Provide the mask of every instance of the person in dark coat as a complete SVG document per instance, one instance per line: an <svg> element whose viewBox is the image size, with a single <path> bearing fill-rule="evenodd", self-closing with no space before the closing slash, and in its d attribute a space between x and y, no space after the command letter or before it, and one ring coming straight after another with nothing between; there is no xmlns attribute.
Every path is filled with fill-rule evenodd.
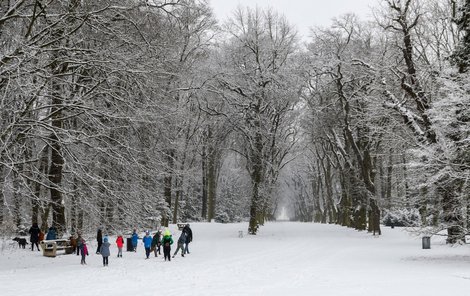
<svg viewBox="0 0 470 296"><path fill-rule="evenodd" d="M32 227L29 229L30 239L32 251L34 251L34 245L36 245L38 252L39 250L39 245L38 247L40 229L37 223L33 223Z"/></svg>
<svg viewBox="0 0 470 296"><path fill-rule="evenodd" d="M186 224L184 228L183 227L183 232L187 233L186 234L186 239L185 248L183 254L189 254L189 247L188 247L190 242L192 242L193 238L192 230L191 229L189 224Z"/></svg>
<svg viewBox="0 0 470 296"><path fill-rule="evenodd" d="M155 257L156 257L160 250L161 241L160 236L160 231L157 231L154 235L152 239L151 250L155 251L154 252Z"/></svg>
<svg viewBox="0 0 470 296"><path fill-rule="evenodd" d="M98 246L97 247L96 254L100 254L100 250L103 242L102 231L101 229L98 229L97 234L97 238L96 236Z"/></svg>
<svg viewBox="0 0 470 296"><path fill-rule="evenodd" d="M172 258L174 258L180 249L181 249L181 253L182 257L184 257L185 247L186 240L187 236L185 231L182 231L180 236L177 242L177 248Z"/></svg>
<svg viewBox="0 0 470 296"><path fill-rule="evenodd" d="M80 232L78 230L77 233L77 237L76 241L77 245L76 250L76 255L78 256L80 254L80 250L83 238L82 237Z"/></svg>

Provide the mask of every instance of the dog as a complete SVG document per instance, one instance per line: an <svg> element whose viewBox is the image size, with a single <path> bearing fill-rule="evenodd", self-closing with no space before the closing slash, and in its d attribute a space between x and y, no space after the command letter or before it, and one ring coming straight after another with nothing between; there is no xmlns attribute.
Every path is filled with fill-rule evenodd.
<svg viewBox="0 0 470 296"><path fill-rule="evenodd" d="M18 242L19 249L20 248L22 247L24 250L25 248L28 243L26 239L24 238L23 238L16 237L12 240Z"/></svg>

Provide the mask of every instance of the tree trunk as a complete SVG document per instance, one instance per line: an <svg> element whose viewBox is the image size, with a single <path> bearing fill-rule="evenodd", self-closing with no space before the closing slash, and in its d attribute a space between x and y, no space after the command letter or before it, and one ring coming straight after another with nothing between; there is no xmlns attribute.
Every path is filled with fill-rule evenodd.
<svg viewBox="0 0 470 296"><path fill-rule="evenodd" d="M80 204L80 197L78 200L79 205L78 209L77 224L77 231L83 231L84 214L84 210L82 206Z"/></svg>
<svg viewBox="0 0 470 296"><path fill-rule="evenodd" d="M450 244L454 244L460 242L465 243L465 233L462 226L463 224L462 208L462 204L459 199L458 193L462 185L459 181L449 176L445 176L439 180L437 187L437 191L442 198L443 210L443 217L445 222L447 226L447 238L446 242Z"/></svg>
<svg viewBox="0 0 470 296"><path fill-rule="evenodd" d="M407 209L410 205L409 204L409 197L410 199L408 180L408 175L406 167L407 160L406 159L406 155L404 152L402 155L403 177L404 187L404 196L406 203L406 205Z"/></svg>
<svg viewBox="0 0 470 296"><path fill-rule="evenodd" d="M181 192L182 191L178 189L176 192L175 197L175 201L173 207L173 216L172 223L175 224L177 223L178 217L179 203Z"/></svg>
<svg viewBox="0 0 470 296"><path fill-rule="evenodd" d="M3 165L0 164L0 225L1 227L4 221L4 212L5 204L4 185L4 169Z"/></svg>
<svg viewBox="0 0 470 296"><path fill-rule="evenodd" d="M41 187L42 189L41 181L43 177L42 173L43 174L46 175L48 171L48 166L47 168L49 157L49 147L46 145L43 149L41 158L39 161L39 170L38 168L39 173L36 177L37 179L34 185L34 194L35 198L32 201L32 223L39 223L39 208L41 204Z"/></svg>
<svg viewBox="0 0 470 296"><path fill-rule="evenodd" d="M51 156L49 170L49 180L51 183L50 193L52 210L52 225L57 228L58 234L62 234L66 230L65 210L61 191L62 174L64 162L64 159L62 155L62 147L59 139L56 133L52 133L49 138L51 150ZM58 93L55 93L53 97L51 112L52 113L51 120L51 124L57 133L63 128L61 101Z"/></svg>
<svg viewBox="0 0 470 296"><path fill-rule="evenodd" d="M164 196L166 204L168 210L169 211L165 210L162 216L162 220L161 224L166 227L168 227L170 219L169 214L171 210L172 206L172 183L173 179L174 157L174 152L173 150L169 150L166 156L167 160L167 164L168 166L167 171L164 177Z"/></svg>
<svg viewBox="0 0 470 296"><path fill-rule="evenodd" d="M321 180L319 180L319 175L315 176L312 174L313 175L311 179L313 198L313 220L316 224L321 222L323 218L323 214L322 212L320 199L321 193ZM304 200L307 198L302 195L302 200ZM299 187L303 186L299 183Z"/></svg>
<svg viewBox="0 0 470 296"><path fill-rule="evenodd" d="M208 152L207 169L207 188L208 210L208 221L211 222L211 220L215 218L216 210L216 197L217 175L216 154L213 148L210 148Z"/></svg>
<svg viewBox="0 0 470 296"><path fill-rule="evenodd" d="M79 229L77 224L78 216L78 194L77 190L78 188L76 184L77 181L75 177L74 179L73 186L73 193L71 197L71 207L70 220L71 232L72 234L76 233Z"/></svg>
<svg viewBox="0 0 470 296"><path fill-rule="evenodd" d="M19 229L22 223L21 214L22 207L21 202L21 190L19 182L19 174L15 171L12 176L13 176L13 193L14 207L13 212L14 216L13 216L16 227Z"/></svg>
<svg viewBox="0 0 470 296"><path fill-rule="evenodd" d="M352 214L351 207L352 209L352 204L351 200L350 195L351 190L348 181L347 172L343 170L340 172L341 194L340 208L338 216L338 223L343 226L349 227L353 227L351 219Z"/></svg>
<svg viewBox="0 0 470 296"><path fill-rule="evenodd" d="M255 124L258 128L255 135L254 139L253 147L251 150L251 154L250 163L252 167L251 174L250 173L252 184L252 197L250 209L250 216L248 234L256 235L257 231L259 227L258 213L260 205L260 193L259 191L262 179L262 153L263 149L262 136L259 131L260 122L257 119Z"/></svg>
<svg viewBox="0 0 470 296"><path fill-rule="evenodd" d="M207 219L207 215L208 211L207 208L208 198L207 193L208 189L207 174L207 162L206 145L204 145L202 149L202 153L201 157L202 163L201 168L202 166L202 199L201 216L204 220Z"/></svg>
<svg viewBox="0 0 470 296"><path fill-rule="evenodd" d="M47 203L44 207L42 212L41 215L41 223L42 221L41 228L44 232L45 231L49 228L48 220L50 212L51 205L49 204L51 203Z"/></svg>
<svg viewBox="0 0 470 296"><path fill-rule="evenodd" d="M393 166L393 149L390 149L389 152L389 156L387 168L386 185L386 195L385 197L389 204L389 207L392 206L392 186Z"/></svg>
<svg viewBox="0 0 470 296"><path fill-rule="evenodd" d="M106 221L105 228L108 232L114 225L114 213L115 207L113 199L109 198L107 201L106 212Z"/></svg>

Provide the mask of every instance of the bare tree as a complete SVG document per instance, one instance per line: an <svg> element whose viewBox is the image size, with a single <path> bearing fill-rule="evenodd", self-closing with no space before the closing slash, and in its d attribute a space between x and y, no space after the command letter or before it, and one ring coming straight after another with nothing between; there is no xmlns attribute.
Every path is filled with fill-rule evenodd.
<svg viewBox="0 0 470 296"><path fill-rule="evenodd" d="M283 133L279 127L285 127L288 115L297 100L298 92L295 73L290 62L296 48L295 33L291 27L284 18L269 10L265 11L239 8L232 19L228 23L226 29L229 34L230 38L225 47L223 60L228 62L224 65L228 70L219 77L219 83L226 91L224 95L227 102L232 107L231 122L238 132L241 146L233 148L245 157L247 169L251 179L252 196L251 200L249 234L256 234L259 226L266 219L264 207L269 197L269 177L277 178L269 171L272 167L276 172L281 169L286 160L286 154L277 143L284 136L283 140L291 143L295 141L293 134Z"/></svg>

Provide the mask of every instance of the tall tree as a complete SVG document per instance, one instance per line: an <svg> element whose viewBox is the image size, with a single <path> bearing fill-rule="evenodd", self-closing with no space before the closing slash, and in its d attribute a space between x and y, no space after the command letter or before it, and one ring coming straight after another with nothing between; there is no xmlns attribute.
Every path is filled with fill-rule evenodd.
<svg viewBox="0 0 470 296"><path fill-rule="evenodd" d="M224 48L223 60L227 61L224 66L227 70L219 78L219 83L226 91L224 95L227 102L232 109L231 116L231 122L238 132L241 146L233 148L245 157L246 167L250 175L252 192L251 197L249 233L256 234L259 226L264 220L263 208L266 201L269 197L267 189L270 185L268 177L270 167L281 168L286 154L277 151L279 148L278 141L281 131L277 126L287 124L287 116L297 100L298 86L295 73L290 62L296 49L296 34L285 18L270 10L264 11L257 9L253 10L240 8L236 12L234 18L229 21L226 28L230 38ZM275 163L270 162L269 155L279 155ZM293 141L292 137L286 134L285 141Z"/></svg>

